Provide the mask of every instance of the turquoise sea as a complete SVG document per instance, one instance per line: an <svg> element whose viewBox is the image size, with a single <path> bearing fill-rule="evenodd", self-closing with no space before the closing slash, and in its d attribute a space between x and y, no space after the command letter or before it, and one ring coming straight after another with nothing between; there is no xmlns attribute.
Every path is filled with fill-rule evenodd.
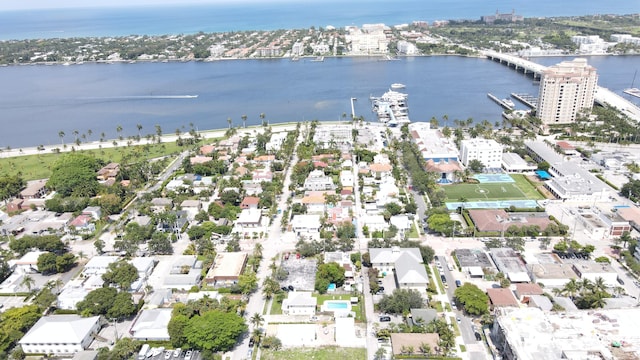
<svg viewBox="0 0 640 360"><path fill-rule="evenodd" d="M481 16L493 14L497 11L504 13L513 11L526 17L569 16L591 14L621 14L640 13L640 1L636 0L486 0L306 0L295 1L288 0L258 1L223 1L208 5L107 8L85 8L77 9L0 11L0 40L42 38L100 36L118 36L134 34L147 35L250 30L265 30L335 26L356 25L371 23L402 24L417 20L426 21L456 19L467 19L478 20Z"/></svg>

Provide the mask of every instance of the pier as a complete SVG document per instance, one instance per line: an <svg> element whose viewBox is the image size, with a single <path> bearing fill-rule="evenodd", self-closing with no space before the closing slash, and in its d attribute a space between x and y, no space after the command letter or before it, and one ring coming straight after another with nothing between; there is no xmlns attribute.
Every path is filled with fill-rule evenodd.
<svg viewBox="0 0 640 360"><path fill-rule="evenodd" d="M504 100L498 98L492 94L491 93L487 93L487 96L492 100L507 110L514 110L514 106L511 105L506 103Z"/></svg>
<svg viewBox="0 0 640 360"><path fill-rule="evenodd" d="M538 98L533 96L532 95L523 93L524 94L511 93L510 95L517 100L528 107L532 109L536 109L537 107Z"/></svg>

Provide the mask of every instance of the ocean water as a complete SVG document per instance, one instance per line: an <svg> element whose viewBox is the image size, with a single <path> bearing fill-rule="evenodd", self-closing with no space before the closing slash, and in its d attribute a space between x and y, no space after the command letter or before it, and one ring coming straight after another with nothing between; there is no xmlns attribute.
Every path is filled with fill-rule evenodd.
<svg viewBox="0 0 640 360"><path fill-rule="evenodd" d="M396 61L380 61L376 58L326 58L324 62L301 61L293 62L286 59L219 61L215 62L125 63L106 64L9 66L0 68L0 84L12 84L0 87L0 148L59 144L58 131L67 133L66 142L72 141L74 129L86 134L90 128L93 134L88 140L97 140L103 131L108 139L117 137L116 126L123 126L123 136L137 135L137 123L143 126L142 134L153 133L155 124L161 125L164 133L187 130L191 122L199 129L227 128L227 118L232 118L234 127L242 124L241 115L247 114L247 125L260 124L259 113L265 113L269 122L322 120L339 120L351 112L350 98L355 97L355 114L371 121L377 120L371 110L370 96L380 96L394 83L405 83L411 121L429 121L433 116L442 121L445 114L452 126L455 119L500 122L502 109L486 97L489 92L503 99L513 92L537 95L538 85L529 78L502 65L485 59L448 56L406 58ZM599 70L599 84L621 94L623 89L630 86L635 69L640 67L637 57L611 56L587 58ZM550 64L558 63L563 58L538 58L532 60ZM184 95L198 95L198 98L179 98ZM639 99L627 97L639 104Z"/></svg>
<svg viewBox="0 0 640 360"><path fill-rule="evenodd" d="M105 36L120 36L134 34L149 35L250 30L266 30L333 26L358 25L370 23L402 24L417 20L478 19L482 16L492 14L498 10L503 13L514 11L527 17L569 16L591 14L627 14L640 12L640 0L537 0L365 0L301 0L297 1L225 1L209 5L138 7L0 11L0 40L68 37Z"/></svg>

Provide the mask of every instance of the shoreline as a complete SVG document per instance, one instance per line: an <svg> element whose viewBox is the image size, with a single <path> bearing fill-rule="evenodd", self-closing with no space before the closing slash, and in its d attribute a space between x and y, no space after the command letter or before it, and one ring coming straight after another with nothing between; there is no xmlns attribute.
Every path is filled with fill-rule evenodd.
<svg viewBox="0 0 640 360"><path fill-rule="evenodd" d="M129 60L119 59L111 60L79 61L81 62L59 61L36 62L5 64L0 64L0 67L29 66L66 66L90 64L102 64L106 65L117 64L155 63L181 63L200 62L207 63L211 62L228 61L259 60L287 60L292 61L293 57L257 57L253 58L247 57L232 57L228 58L185 59L151 59ZM451 56L467 58L485 58L485 56L478 54L471 54L467 55L459 54L449 54L444 53L440 54L392 55L387 54L339 55L325 55L324 58L380 58L380 61L390 61L399 60L403 58ZM575 57L620 56L640 57L640 53L636 54L612 54L593 53L589 54L565 54L539 55L523 57L516 54L509 54L525 59L552 57ZM304 56L299 58L300 60L310 59L314 59L318 56ZM384 59L389 56L393 56L395 59Z"/></svg>
<svg viewBox="0 0 640 360"><path fill-rule="evenodd" d="M95 150L110 148L127 147L127 139L122 140L116 139L105 139L105 142L96 141L81 143L79 146L74 143L58 144L48 146L43 150L38 150L38 146L25 147L8 150L3 150L0 153L0 159L28 156L47 154L55 154L54 149L60 149L59 154L76 151ZM265 127L261 125L253 125L242 128L237 128L237 135L248 135L253 133L257 133L261 130L271 127L273 133L283 132L287 132L295 129L298 123L312 122L311 121L290 122L273 123ZM228 128L222 129L210 129L197 131L204 141L224 138ZM191 138L190 134L186 133L180 136L173 134L163 134L160 138L161 143L175 142L178 138L187 139ZM141 138L141 140L130 145L131 147L157 144L159 142ZM351 121L338 121L334 120L318 121L324 124L330 123L341 124L346 124ZM112 143L116 141L116 146Z"/></svg>

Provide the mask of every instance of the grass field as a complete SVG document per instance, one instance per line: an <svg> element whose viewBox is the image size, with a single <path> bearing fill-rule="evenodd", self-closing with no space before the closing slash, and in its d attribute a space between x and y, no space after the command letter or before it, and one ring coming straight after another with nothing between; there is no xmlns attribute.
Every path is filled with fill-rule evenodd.
<svg viewBox="0 0 640 360"><path fill-rule="evenodd" d="M531 184L521 175L517 176L513 176L515 183L495 183L473 184L459 184L444 186L442 187L447 195L447 200L452 201L461 201L461 199L468 201L507 200L535 200L543 198Z"/></svg>
<svg viewBox="0 0 640 360"><path fill-rule="evenodd" d="M42 154L4 158L0 159L0 174L16 174L20 172L24 180L30 180L46 178L50 176L52 164L65 153L56 154L43 152ZM143 161L180 152L187 148L180 147L174 142L167 142L167 143L121 147L86 150L78 151L81 153L90 154L107 162L120 162L124 154L133 154L137 160Z"/></svg>
<svg viewBox="0 0 640 360"><path fill-rule="evenodd" d="M298 360L303 359L326 360L344 359L357 360L362 360L366 359L366 348L353 348L331 347L324 347L322 348L302 348L282 349L277 351L269 350L263 350L261 354L261 358L267 360Z"/></svg>

